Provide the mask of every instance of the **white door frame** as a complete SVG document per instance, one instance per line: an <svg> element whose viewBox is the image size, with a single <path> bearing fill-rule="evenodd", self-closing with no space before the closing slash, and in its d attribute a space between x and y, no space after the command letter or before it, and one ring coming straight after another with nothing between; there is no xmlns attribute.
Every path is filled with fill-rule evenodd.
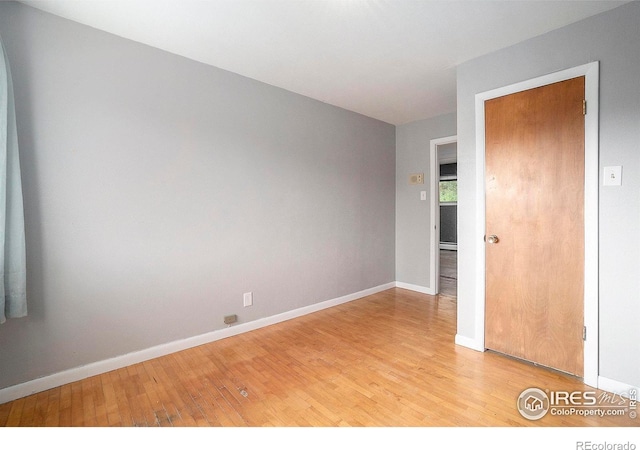
<svg viewBox="0 0 640 450"><path fill-rule="evenodd" d="M440 270L439 257L440 235L439 184L439 171L438 146L449 144L457 142L457 135L449 136L430 140L430 175L431 185L430 189L431 193L430 204L430 221L431 225L430 236L430 287L434 295L439 293L439 274Z"/></svg>
<svg viewBox="0 0 640 450"><path fill-rule="evenodd" d="M476 262L476 293L475 297L476 321L476 337L475 348L485 350L485 245L484 241L485 227L485 127L484 104L487 100L585 75L585 96L587 103L587 113L585 117L585 174L584 237L585 241L584 268L584 323L587 328L586 339L584 345L584 384L598 388L598 344L599 340L598 317L598 200L599 178L599 64L597 61L489 91L477 94L475 98L476 132L476 224L475 228Z"/></svg>

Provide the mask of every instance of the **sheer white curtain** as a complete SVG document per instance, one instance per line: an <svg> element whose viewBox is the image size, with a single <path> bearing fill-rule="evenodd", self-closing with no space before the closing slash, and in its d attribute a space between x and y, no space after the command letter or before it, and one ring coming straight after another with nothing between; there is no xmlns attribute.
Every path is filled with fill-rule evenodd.
<svg viewBox="0 0 640 450"><path fill-rule="evenodd" d="M12 80L7 57L1 38L0 45L2 49L2 54L0 58L0 270L3 274L0 278L0 323L4 323L7 318L15 318L27 316L26 287L26 262L24 216L18 147Z"/></svg>

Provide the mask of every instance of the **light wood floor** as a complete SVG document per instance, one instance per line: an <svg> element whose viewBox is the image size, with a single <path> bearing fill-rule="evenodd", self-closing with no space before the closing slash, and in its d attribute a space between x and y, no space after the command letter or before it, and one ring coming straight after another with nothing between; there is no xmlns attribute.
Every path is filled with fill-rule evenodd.
<svg viewBox="0 0 640 450"><path fill-rule="evenodd" d="M0 426L93 426L106 427L155 426L292 427L387 426L639 426L638 421L625 417L546 416L538 421L528 421L516 410L516 399L524 389L531 387L554 390L590 390L577 379L489 352L481 353L454 344L456 317L455 301L447 297L430 296L401 289L392 289L378 294L282 323L93 377L8 403L0 405Z"/></svg>

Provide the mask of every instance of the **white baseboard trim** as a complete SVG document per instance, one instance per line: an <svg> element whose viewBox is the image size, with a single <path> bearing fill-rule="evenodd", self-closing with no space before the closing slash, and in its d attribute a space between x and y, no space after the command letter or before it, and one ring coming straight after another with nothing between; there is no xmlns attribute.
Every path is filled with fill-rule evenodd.
<svg viewBox="0 0 640 450"><path fill-rule="evenodd" d="M0 389L0 404L4 403L90 377L180 351L275 324L365 297L386 290L396 287L396 283L392 282L361 291L264 318L177 341L167 343L71 369L12 386Z"/></svg>
<svg viewBox="0 0 640 450"><path fill-rule="evenodd" d="M455 344L469 348L477 351L484 352L485 350L484 346L480 343L474 339L470 338L457 334L456 333L455 340Z"/></svg>
<svg viewBox="0 0 640 450"><path fill-rule="evenodd" d="M426 287L407 283L401 282L396 282L395 285L396 287L413 291L430 295L435 295L434 289Z"/></svg>
<svg viewBox="0 0 640 450"><path fill-rule="evenodd" d="M637 396L640 391L640 387L632 385L615 380L607 378L602 376L598 376L598 384L597 388L611 393L617 394L624 397L629 398L629 393L634 389Z"/></svg>

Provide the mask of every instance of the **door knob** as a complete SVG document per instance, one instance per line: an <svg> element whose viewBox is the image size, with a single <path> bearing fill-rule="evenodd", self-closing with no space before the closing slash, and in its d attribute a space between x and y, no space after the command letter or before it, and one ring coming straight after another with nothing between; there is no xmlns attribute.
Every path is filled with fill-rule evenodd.
<svg viewBox="0 0 640 450"><path fill-rule="evenodd" d="M495 244L499 242L499 238L495 235L491 235L487 237L486 241L490 244Z"/></svg>

